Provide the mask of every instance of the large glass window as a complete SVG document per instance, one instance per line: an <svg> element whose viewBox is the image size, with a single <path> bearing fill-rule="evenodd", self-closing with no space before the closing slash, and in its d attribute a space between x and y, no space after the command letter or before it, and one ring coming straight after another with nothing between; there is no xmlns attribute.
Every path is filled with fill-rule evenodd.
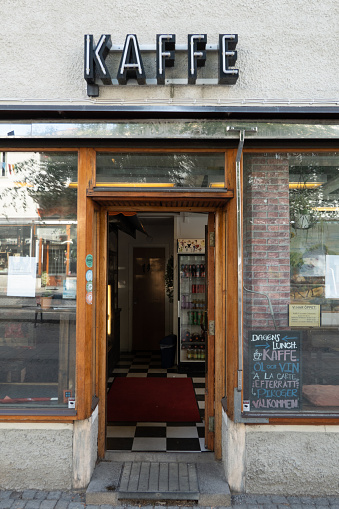
<svg viewBox="0 0 339 509"><path fill-rule="evenodd" d="M97 186L134 187L148 187L203 188L225 188L225 153L219 153L113 153L101 152L97 154L97 169L96 178Z"/></svg>
<svg viewBox="0 0 339 509"><path fill-rule="evenodd" d="M245 362L244 387L244 410L256 412L306 412L333 413L339 410L339 153L323 152L315 153L288 153L244 154L244 236L243 241L244 275L243 279Z"/></svg>
<svg viewBox="0 0 339 509"><path fill-rule="evenodd" d="M35 152L7 152L2 155L3 172L0 183L0 408L13 408L14 413L20 408L43 407L67 407L69 398L75 398L75 328L77 237L77 153Z"/></svg>

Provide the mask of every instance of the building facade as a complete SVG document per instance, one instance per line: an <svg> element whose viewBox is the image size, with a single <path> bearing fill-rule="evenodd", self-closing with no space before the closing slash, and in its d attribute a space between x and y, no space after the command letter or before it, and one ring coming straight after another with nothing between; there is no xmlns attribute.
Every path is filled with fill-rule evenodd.
<svg viewBox="0 0 339 509"><path fill-rule="evenodd" d="M285 0L277 4L235 1L226 7L218 2L137 4L129 0L115 6L105 0L94 7L84 2L32 2L13 11L11 2L2 1L0 110L1 166L0 189L0 446L1 452L0 489L66 489L87 487L95 466L107 450L107 381L122 352L157 349L157 340L147 343L135 333L151 322L151 329L178 336L177 364L188 370L198 366L206 372L205 444L224 465L227 480L233 492L334 495L338 493L339 411L339 236L338 7L334 1L301 3ZM172 297L167 299L164 280L160 289L162 310L148 305L136 311L137 249L162 249L163 273L173 259ZM187 240L205 243L205 260L191 266L180 262L180 249ZM179 293L188 273L205 281L190 287L190 302ZM141 279L152 271L152 262L142 262ZM186 345L183 319L188 319L188 337L194 349ZM162 316L157 330L153 316Z"/></svg>

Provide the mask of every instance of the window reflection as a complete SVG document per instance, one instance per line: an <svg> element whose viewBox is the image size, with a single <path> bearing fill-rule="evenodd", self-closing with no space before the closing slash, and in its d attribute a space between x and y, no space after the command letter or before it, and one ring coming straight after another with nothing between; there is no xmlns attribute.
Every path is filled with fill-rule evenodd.
<svg viewBox="0 0 339 509"><path fill-rule="evenodd" d="M97 185L109 185L117 187L166 187L211 188L221 188L225 187L224 163L225 159L224 153L118 153L97 153Z"/></svg>
<svg viewBox="0 0 339 509"><path fill-rule="evenodd" d="M339 159L337 152L317 153L285 153L245 154L244 159L244 318L245 344L244 354L247 371L244 380L245 389L244 398L250 411L278 411L291 409L295 412L338 412L339 406ZM279 363L279 359L287 357L295 360ZM265 358L278 361L261 364ZM291 391L291 384L295 384L296 397ZM259 337L266 340L256 342ZM261 359L256 363L255 356Z"/></svg>
<svg viewBox="0 0 339 509"><path fill-rule="evenodd" d="M7 152L4 157L5 165L4 175L0 180L0 398L0 409L8 406L17 408L67 406L69 397L75 397L75 325L77 227L76 220L76 189L71 184L77 180L77 153L49 153Z"/></svg>

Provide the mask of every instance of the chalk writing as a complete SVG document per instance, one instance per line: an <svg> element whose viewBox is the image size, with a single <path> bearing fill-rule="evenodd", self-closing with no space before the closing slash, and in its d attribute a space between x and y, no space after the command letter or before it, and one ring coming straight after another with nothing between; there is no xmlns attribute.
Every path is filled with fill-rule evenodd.
<svg viewBox="0 0 339 509"><path fill-rule="evenodd" d="M253 331L250 333L249 350L249 372L250 408L252 411L257 410L296 410L300 409L301 401L301 333L298 331L287 331L277 332L265 331L263 332Z"/></svg>

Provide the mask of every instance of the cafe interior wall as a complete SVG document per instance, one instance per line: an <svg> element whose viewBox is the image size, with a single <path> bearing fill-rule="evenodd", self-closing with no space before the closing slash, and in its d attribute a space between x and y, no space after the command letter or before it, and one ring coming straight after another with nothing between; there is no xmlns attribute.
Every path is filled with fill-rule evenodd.
<svg viewBox="0 0 339 509"><path fill-rule="evenodd" d="M132 317L133 313L133 249L136 247L150 248L155 247L162 247L165 249L166 263L170 255L173 254L173 226L168 224L153 224L149 224L146 219L140 219L143 225L147 234L136 231L136 239L123 232L119 232L119 237L118 246L119 251L118 260L118 306L121 310L120 321L120 351L131 351L133 347L133 321ZM171 329L170 316L173 306L169 306L167 297L165 300L165 319L166 335L173 331ZM163 338L159 337L159 341Z"/></svg>

